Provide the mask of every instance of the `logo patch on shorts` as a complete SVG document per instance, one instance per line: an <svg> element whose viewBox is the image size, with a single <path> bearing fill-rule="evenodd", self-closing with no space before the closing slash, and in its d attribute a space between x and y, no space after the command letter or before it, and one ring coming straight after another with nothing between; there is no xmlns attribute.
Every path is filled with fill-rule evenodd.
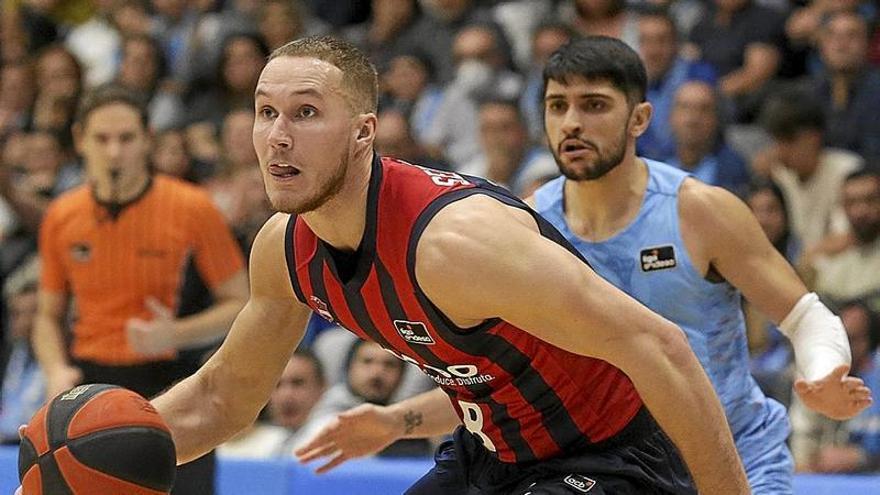
<svg viewBox="0 0 880 495"><path fill-rule="evenodd" d="M401 320L394 320L394 326L403 339L410 343L426 345L434 345L435 341L430 335L424 323Z"/></svg>
<svg viewBox="0 0 880 495"><path fill-rule="evenodd" d="M570 474L565 477L563 481L570 486L581 492L585 493L590 492L597 482L596 481L585 476L574 474Z"/></svg>
<svg viewBox="0 0 880 495"><path fill-rule="evenodd" d="M673 245L667 245L665 246L660 246L643 249L640 254L640 265L643 272L657 271L676 267L677 263Z"/></svg>

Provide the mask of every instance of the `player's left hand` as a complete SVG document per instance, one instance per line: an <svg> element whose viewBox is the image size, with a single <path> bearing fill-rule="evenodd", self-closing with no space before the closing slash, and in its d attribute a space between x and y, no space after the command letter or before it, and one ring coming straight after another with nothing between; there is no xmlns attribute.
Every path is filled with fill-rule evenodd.
<svg viewBox="0 0 880 495"><path fill-rule="evenodd" d="M136 352L148 356L155 356L175 350L174 343L174 331L173 327L174 317L172 310L153 297L149 297L146 301L146 305L153 315L153 319L147 321L137 318L132 318L127 321L125 327L128 344Z"/></svg>
<svg viewBox="0 0 880 495"><path fill-rule="evenodd" d="M815 381L808 381L800 378L794 383L794 388L800 399L807 407L832 419L839 420L849 419L857 415L872 404L871 391L859 377L846 376L850 369L849 365L840 365L825 377Z"/></svg>

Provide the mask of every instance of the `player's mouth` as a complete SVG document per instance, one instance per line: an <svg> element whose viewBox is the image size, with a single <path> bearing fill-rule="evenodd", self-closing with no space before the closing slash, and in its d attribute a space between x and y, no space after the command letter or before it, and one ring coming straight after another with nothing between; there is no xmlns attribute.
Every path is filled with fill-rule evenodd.
<svg viewBox="0 0 880 495"><path fill-rule="evenodd" d="M590 144L579 139L571 138L564 140L559 146L559 155L569 160L580 158L590 152L596 152L595 147Z"/></svg>
<svg viewBox="0 0 880 495"><path fill-rule="evenodd" d="M300 170L293 166L285 163L277 162L268 164L268 173L277 180L285 181L286 180L291 180L300 174Z"/></svg>

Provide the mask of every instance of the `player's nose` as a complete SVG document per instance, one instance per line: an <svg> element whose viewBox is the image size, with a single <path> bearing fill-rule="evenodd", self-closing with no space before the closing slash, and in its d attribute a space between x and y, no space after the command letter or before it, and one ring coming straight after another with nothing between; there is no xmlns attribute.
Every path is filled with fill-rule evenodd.
<svg viewBox="0 0 880 495"><path fill-rule="evenodd" d="M287 127L286 119L279 116L272 124L267 137L269 145L274 148L288 148L292 147L293 143L292 135Z"/></svg>

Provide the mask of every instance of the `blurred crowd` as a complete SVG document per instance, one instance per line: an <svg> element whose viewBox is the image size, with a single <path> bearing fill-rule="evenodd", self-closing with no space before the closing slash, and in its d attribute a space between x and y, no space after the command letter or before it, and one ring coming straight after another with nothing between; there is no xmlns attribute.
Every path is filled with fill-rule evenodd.
<svg viewBox="0 0 880 495"><path fill-rule="evenodd" d="M353 0L341 3L316 0L3 0L0 16L0 281L2 285L3 381L0 399L0 440L16 442L16 430L44 400L45 388L29 342L36 312L40 262L36 253L40 223L49 203L86 180L71 128L79 101L89 90L109 83L126 88L143 100L152 132L151 170L196 184L208 192L246 254L259 227L271 215L251 139L254 87L269 52L290 40L307 35L330 34L351 40L369 54L380 74L380 99L376 151L426 166L486 177L525 198L559 171L543 140L542 66L552 52L575 36L604 35L622 38L642 55L649 81L648 99L655 107L651 126L638 142L639 155L681 167L703 181L733 191L751 207L772 243L843 319L853 351L852 372L880 391L880 34L877 2L865 0ZM365 402L382 404L426 390L433 382L374 344L367 344L315 317L305 342L291 359L259 422L220 448L220 454L256 457L291 456L292 446L342 411ZM880 471L880 410L876 404L856 419L839 423L815 416L792 398L792 349L765 317L747 307L753 374L766 393L789 406L793 427L791 443L799 470L818 472ZM388 447L386 455L429 455L429 443L409 441ZM186 306L198 291L183 291L178 306Z"/></svg>

